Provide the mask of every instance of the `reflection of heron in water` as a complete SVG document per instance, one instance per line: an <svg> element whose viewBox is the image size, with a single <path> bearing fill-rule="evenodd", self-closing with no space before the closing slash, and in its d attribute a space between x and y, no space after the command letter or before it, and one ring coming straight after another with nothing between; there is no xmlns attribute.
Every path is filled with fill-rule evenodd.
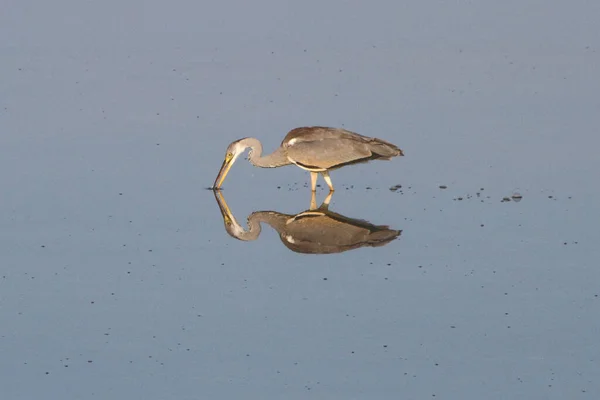
<svg viewBox="0 0 600 400"><path fill-rule="evenodd" d="M311 175L311 189L315 192L318 175L320 172L332 192L334 189L328 171L348 165L365 162L377 159L387 160L396 156L403 156L402 150L390 143L380 139L368 137L342 129L322 127L304 127L294 129L288 133L277 150L266 156L262 157L262 145L258 139L252 138L244 138L231 143L227 149L225 159L212 188L219 189L233 164L239 156L249 147L249 161L257 167L272 168L292 164L309 171Z"/></svg>
<svg viewBox="0 0 600 400"><path fill-rule="evenodd" d="M248 230L246 230L236 221L220 191L215 191L215 196L223 217L226 231L234 238L245 241L251 241L257 239L261 231L261 223L266 223L276 230L285 246L294 252L310 254L325 254L338 253L365 246L374 247L385 245L399 236L402 231L389 229L388 226L371 224L365 220L352 219L327 210L332 195L331 191L320 207L316 207L315 192L312 193L310 209L295 215L290 215L272 211L261 211L253 212L248 218Z"/></svg>

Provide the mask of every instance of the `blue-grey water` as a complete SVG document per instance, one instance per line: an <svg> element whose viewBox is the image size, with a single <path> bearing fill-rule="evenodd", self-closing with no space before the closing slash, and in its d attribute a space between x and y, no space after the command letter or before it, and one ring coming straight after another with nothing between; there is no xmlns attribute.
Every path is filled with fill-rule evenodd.
<svg viewBox="0 0 600 400"><path fill-rule="evenodd" d="M600 47L599 4L584 1L378 2L174 1L5 1L0 14L0 381L2 399L230 399L594 399L600 397L600 332L599 203ZM254 242L237 241L228 235L213 192L204 189L212 184L230 142L246 135L260 138L268 152L275 149L290 128L308 125L337 126L393 142L405 150L405 157L348 167L331 173L336 190L329 210L344 216L403 231L398 238L380 247L365 247L327 256L292 252L268 225ZM263 171L240 159L225 181L223 193L238 223L257 210L295 215L310 207L309 174L293 166ZM317 193L319 203L327 194L322 186ZM522 201L501 201L521 193Z"/></svg>

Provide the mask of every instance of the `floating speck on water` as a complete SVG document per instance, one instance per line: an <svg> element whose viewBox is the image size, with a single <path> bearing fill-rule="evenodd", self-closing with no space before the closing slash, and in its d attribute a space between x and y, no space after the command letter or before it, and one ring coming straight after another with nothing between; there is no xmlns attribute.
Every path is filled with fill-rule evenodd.
<svg viewBox="0 0 600 400"><path fill-rule="evenodd" d="M522 195L520 193L516 192L511 196L514 201L517 202L521 201L522 197Z"/></svg>
<svg viewBox="0 0 600 400"><path fill-rule="evenodd" d="M439 188L442 189L447 189L447 186L445 185L440 185Z"/></svg>
<svg viewBox="0 0 600 400"><path fill-rule="evenodd" d="M501 201L502 202L509 202L512 200L508 197L504 197Z"/></svg>
<svg viewBox="0 0 600 400"><path fill-rule="evenodd" d="M389 190L394 192L397 191L402 188L402 185L398 184L396 185L395 185L389 188Z"/></svg>

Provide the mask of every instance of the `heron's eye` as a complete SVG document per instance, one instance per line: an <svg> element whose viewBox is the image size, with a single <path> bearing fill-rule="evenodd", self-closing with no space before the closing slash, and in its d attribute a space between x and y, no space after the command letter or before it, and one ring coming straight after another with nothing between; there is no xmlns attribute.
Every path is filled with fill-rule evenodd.
<svg viewBox="0 0 600 400"><path fill-rule="evenodd" d="M229 159L233 158L233 152L232 154L231 152L227 154L227 158Z"/></svg>

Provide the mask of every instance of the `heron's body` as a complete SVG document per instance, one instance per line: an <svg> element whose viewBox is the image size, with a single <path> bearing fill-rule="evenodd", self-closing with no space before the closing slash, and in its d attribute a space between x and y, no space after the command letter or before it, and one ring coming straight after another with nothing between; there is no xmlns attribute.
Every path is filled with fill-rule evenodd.
<svg viewBox="0 0 600 400"><path fill-rule="evenodd" d="M322 174L331 191L334 190L329 175L329 171L348 165L365 162L376 159L388 160L393 157L403 155L403 151L391 143L375 138L367 137L344 129L323 127L304 127L294 129L287 134L279 148L269 155L262 157L262 146L258 139L252 138L245 138L231 143L227 150L226 157L215 183L214 187L218 190L230 168L240 154L250 147L249 161L254 165L259 167L270 168L293 164L311 173L311 187L315 192L318 173Z"/></svg>

